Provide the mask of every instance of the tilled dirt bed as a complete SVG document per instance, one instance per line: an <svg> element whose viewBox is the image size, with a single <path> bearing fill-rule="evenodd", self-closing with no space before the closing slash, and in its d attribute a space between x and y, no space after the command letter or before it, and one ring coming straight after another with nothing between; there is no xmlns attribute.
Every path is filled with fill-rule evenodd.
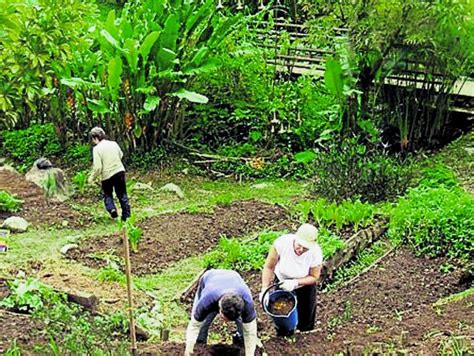
<svg viewBox="0 0 474 356"><path fill-rule="evenodd" d="M72 210L68 204L47 200L43 191L33 183L26 180L21 174L4 169L0 169L0 191L4 190L15 196L23 201L22 207L20 211L15 213L0 213L0 221L14 215L22 217L34 225L52 225L63 226L63 222L67 221L67 227L80 227L90 222L90 217L77 211Z"/></svg>
<svg viewBox="0 0 474 356"><path fill-rule="evenodd" d="M452 303L437 310L433 305L438 299L462 290L458 283L459 277L458 273L444 274L439 269L444 259L417 258L409 250L401 249L390 255L376 268L363 275L351 285L330 293L320 293L318 299L317 326L313 333L298 334L290 338L275 337L271 320L265 315L256 300L258 317L259 335L263 342L265 352L271 355L289 354L294 355L331 355L341 351L359 355L365 351L383 353L390 352L390 347L416 354L437 355L442 340L454 335L467 336L470 343L474 344L474 295L460 302ZM184 344L166 343L144 347L144 353L168 355L183 353ZM252 289L253 295L257 296L260 289L260 273L255 272L242 275ZM227 351L219 345L219 353L214 353L210 347L199 350L199 354L206 355L210 354L231 355L236 354L235 348L229 346ZM228 329L227 325L216 321L211 328L212 331Z"/></svg>
<svg viewBox="0 0 474 356"><path fill-rule="evenodd" d="M289 229L290 225L288 216L284 208L253 200L248 201L240 201L229 205L215 207L213 214L197 214L183 213L162 215L146 220L138 225L144 230L139 246L138 252L131 255L132 272L139 275L159 272L173 263L188 257L199 255L211 248L216 246L221 236L232 237L241 237L265 228L270 228L274 230ZM69 251L68 257L94 268L100 268L106 265L105 259L96 257L101 254L111 253L117 256L122 256L122 244L120 236L116 235L90 238L81 242L79 248Z"/></svg>

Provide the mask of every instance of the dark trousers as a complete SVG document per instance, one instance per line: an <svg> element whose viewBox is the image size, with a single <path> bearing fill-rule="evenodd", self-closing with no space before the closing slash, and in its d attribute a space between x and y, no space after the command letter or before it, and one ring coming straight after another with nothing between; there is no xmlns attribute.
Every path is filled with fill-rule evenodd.
<svg viewBox="0 0 474 356"><path fill-rule="evenodd" d="M113 197L113 192L114 190L119 202L121 207L122 213L122 220L124 221L130 216L131 212L127 194L126 189L125 172L119 172L114 175L110 178L106 180L102 181L102 188L104 196L104 203L107 211L110 213L115 210L116 212L116 208Z"/></svg>
<svg viewBox="0 0 474 356"><path fill-rule="evenodd" d="M298 322L297 329L301 331L308 331L314 329L316 314L316 293L317 289L316 285L308 285L295 289L294 292L296 294L297 300Z"/></svg>

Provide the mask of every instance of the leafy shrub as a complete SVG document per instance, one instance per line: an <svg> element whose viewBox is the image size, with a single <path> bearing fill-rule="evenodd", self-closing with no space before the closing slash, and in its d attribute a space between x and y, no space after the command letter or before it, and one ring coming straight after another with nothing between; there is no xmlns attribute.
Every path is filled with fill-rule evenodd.
<svg viewBox="0 0 474 356"><path fill-rule="evenodd" d="M143 152L133 152L130 157L128 161L131 167L143 170L147 170L159 166L160 162L162 162L166 156L166 152L163 148L159 147L160 148L154 148L149 151Z"/></svg>
<svg viewBox="0 0 474 356"><path fill-rule="evenodd" d="M384 152L375 149L369 149L364 145L358 144L356 139L349 139L344 141L338 146L327 152L321 153L315 161L315 176L312 189L314 193L333 201L339 201L358 198L362 201L376 202L393 199L404 193L412 178L412 168L409 162L400 162L397 158L389 156Z"/></svg>
<svg viewBox="0 0 474 356"><path fill-rule="evenodd" d="M436 256L447 255L451 257L472 257L474 250L474 197L459 189L448 189L444 187L434 188L419 187L410 190L406 197L402 198L396 207L392 210L389 228L389 236L394 239L402 240L412 246L418 254L426 254L430 256Z"/></svg>
<svg viewBox="0 0 474 356"><path fill-rule="evenodd" d="M26 129L13 131L3 131L1 135L3 139L3 151L19 163L23 164L25 168L31 166L35 160L42 156L49 157L59 155L62 151L62 147L58 138L55 128L52 124L46 124L42 125L36 124Z"/></svg>
<svg viewBox="0 0 474 356"><path fill-rule="evenodd" d="M92 156L91 153L91 149L90 145L84 144L75 144L67 147L65 153L63 157L66 163L70 166L72 166L82 170L87 168L91 163Z"/></svg>
<svg viewBox="0 0 474 356"><path fill-rule="evenodd" d="M51 288L45 286L37 279L30 278L25 280L16 280L9 282L10 294L0 302L0 306L3 307L16 310L30 312L36 312L44 307L44 300L47 300L53 292Z"/></svg>
<svg viewBox="0 0 474 356"><path fill-rule="evenodd" d="M0 212L16 212L20 210L23 202L22 200L17 199L9 193L5 191L0 191Z"/></svg>

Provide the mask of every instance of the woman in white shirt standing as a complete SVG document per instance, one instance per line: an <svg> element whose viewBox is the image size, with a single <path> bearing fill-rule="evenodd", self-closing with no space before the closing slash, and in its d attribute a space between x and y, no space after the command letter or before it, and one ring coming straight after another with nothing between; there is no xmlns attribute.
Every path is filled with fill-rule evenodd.
<svg viewBox="0 0 474 356"><path fill-rule="evenodd" d="M94 145L93 152L93 168L88 180L91 185L98 176L100 178L104 197L104 203L107 210L113 219L118 218L118 213L113 198L114 190L121 206L122 214L121 218L124 222L131 214L126 188L125 168L122 162L123 154L119 146L115 141L107 140L104 130L99 127L94 127L89 133L91 140Z"/></svg>
<svg viewBox="0 0 474 356"><path fill-rule="evenodd" d="M280 288L289 291L294 291L297 298L298 322L297 329L301 331L308 331L314 328L316 313L316 285L320 275L323 261L322 250L316 241L318 233L317 228L310 224L302 224L296 232L297 233L283 235L276 239L268 254L262 274L262 291L260 294L260 300L262 299L264 291L273 284L276 276L277 281L282 283Z"/></svg>

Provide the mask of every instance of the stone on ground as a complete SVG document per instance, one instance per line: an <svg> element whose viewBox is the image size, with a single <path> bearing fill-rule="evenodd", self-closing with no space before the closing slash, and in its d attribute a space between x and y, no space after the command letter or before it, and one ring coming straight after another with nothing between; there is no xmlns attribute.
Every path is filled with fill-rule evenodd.
<svg viewBox="0 0 474 356"><path fill-rule="evenodd" d="M181 199L185 198L184 197L184 194L182 190L176 185L172 183L169 183L160 188L161 191L172 192L173 192Z"/></svg>
<svg viewBox="0 0 474 356"><path fill-rule="evenodd" d="M150 184L137 182L132 188L133 191L154 191L154 189Z"/></svg>
<svg viewBox="0 0 474 356"><path fill-rule="evenodd" d="M17 233L25 232L27 231L30 224L24 219L20 217L13 216L6 219L0 227L6 229L7 229L13 232L19 232Z"/></svg>
<svg viewBox="0 0 474 356"><path fill-rule="evenodd" d="M38 168L39 159L33 166L26 174L26 180L32 182L41 188L45 190L47 189L47 183L48 179L52 179L54 182L51 184L55 187L51 189L49 193L52 199L62 202L68 199L72 193L72 189L70 183L68 182L64 173L61 169L57 168L50 168L42 169Z"/></svg>

